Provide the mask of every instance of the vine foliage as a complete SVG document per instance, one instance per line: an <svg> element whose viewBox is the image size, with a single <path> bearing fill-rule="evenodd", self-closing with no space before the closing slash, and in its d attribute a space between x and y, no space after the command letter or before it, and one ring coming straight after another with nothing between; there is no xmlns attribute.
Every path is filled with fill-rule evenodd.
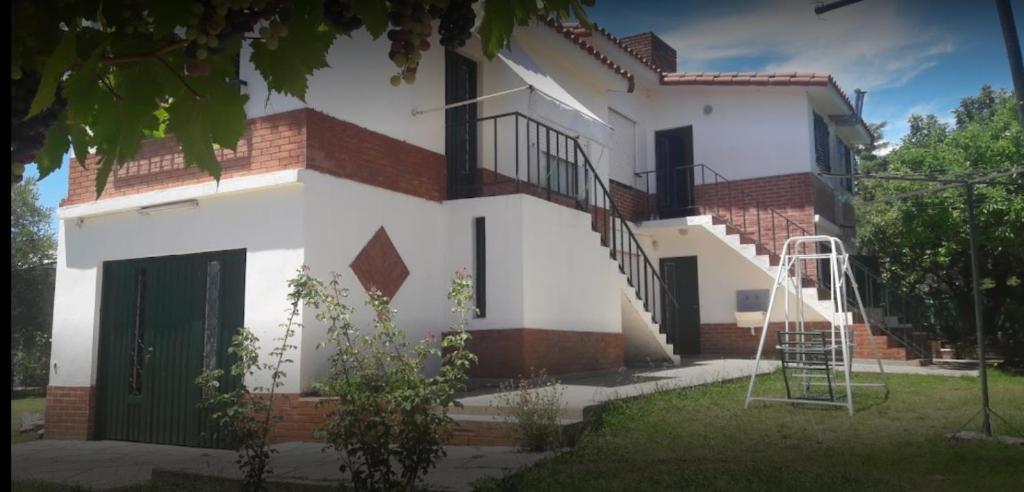
<svg viewBox="0 0 1024 492"><path fill-rule="evenodd" d="M20 181L26 163L37 162L41 178L60 168L70 147L80 165L96 165L96 194L101 195L112 171L137 155L142 139L172 132L180 144L186 166L196 166L219 180L221 169L213 151L217 146L234 150L245 129L247 96L240 91L240 64L243 52L271 91L305 100L310 75L329 66L326 54L336 40L364 31L375 39L385 36L391 45L387 55L395 67L391 84L413 83L424 51L431 49L431 38L447 48L461 48L474 30L480 35L485 56L492 57L508 44L513 29L539 17L565 19L573 16L586 24L585 6L593 5L592 0L407 0L13 0L11 13L12 147L12 183ZM94 161L85 160L92 150L98 155Z"/></svg>

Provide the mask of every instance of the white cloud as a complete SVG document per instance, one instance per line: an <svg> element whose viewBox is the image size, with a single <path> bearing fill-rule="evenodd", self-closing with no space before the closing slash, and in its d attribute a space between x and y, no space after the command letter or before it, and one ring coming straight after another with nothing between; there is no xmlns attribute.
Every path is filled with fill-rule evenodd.
<svg viewBox="0 0 1024 492"><path fill-rule="evenodd" d="M903 85L922 72L938 64L941 56L955 50L954 38L918 21L900 10L900 3L888 1L861 2L818 16L813 13L814 3L804 0L770 0L730 14L687 21L677 29L667 32L663 37L678 50L680 70L707 70L724 60L739 57L763 57L769 61L762 69L774 71L810 71L831 73L844 88L878 89Z"/></svg>

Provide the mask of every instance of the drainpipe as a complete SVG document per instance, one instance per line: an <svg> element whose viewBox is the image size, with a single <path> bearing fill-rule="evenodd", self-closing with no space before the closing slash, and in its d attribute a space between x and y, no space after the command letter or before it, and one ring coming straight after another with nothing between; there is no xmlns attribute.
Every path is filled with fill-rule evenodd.
<svg viewBox="0 0 1024 492"><path fill-rule="evenodd" d="M855 89L855 112L858 117L862 117L863 104L866 91L859 89Z"/></svg>

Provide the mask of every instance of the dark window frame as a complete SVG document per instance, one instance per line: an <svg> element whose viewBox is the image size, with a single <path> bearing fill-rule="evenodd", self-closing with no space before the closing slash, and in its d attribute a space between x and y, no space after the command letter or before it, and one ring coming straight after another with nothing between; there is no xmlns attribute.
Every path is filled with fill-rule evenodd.
<svg viewBox="0 0 1024 492"><path fill-rule="evenodd" d="M485 217L475 217L474 222L473 231L474 237L474 295L477 318L486 318L486 224Z"/></svg>

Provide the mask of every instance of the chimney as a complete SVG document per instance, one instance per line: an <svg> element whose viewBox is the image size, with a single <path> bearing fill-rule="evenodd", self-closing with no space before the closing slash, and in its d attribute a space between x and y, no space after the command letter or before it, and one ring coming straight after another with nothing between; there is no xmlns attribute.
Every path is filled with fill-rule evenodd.
<svg viewBox="0 0 1024 492"><path fill-rule="evenodd" d="M862 116L863 105L866 92L858 88L859 89L855 89L855 111L858 116Z"/></svg>
<svg viewBox="0 0 1024 492"><path fill-rule="evenodd" d="M659 37L652 32L646 32L620 38L620 41L627 47L633 50L640 56L649 60L655 66L663 72L675 72L677 67L676 58L676 51Z"/></svg>

